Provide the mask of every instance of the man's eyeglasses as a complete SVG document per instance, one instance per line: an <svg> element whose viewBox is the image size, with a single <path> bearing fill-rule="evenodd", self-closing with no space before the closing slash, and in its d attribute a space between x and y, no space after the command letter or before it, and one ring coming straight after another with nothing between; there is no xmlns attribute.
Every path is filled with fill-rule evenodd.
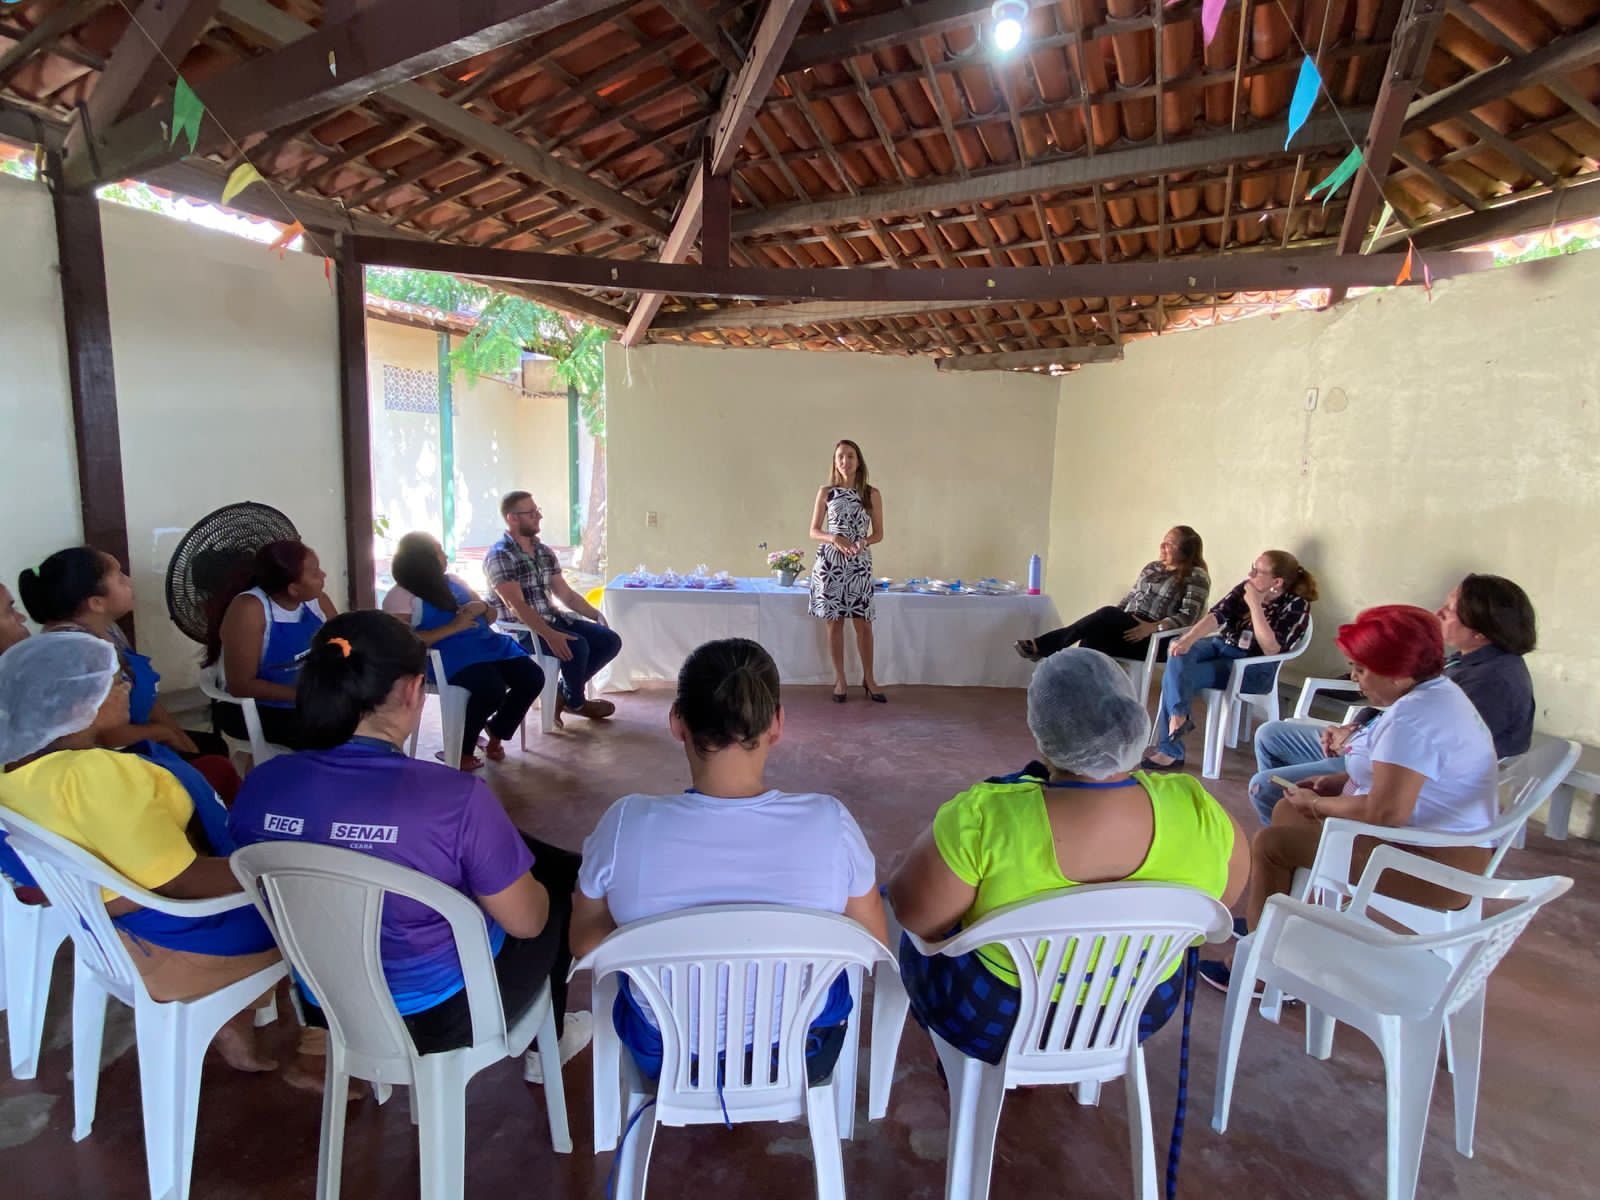
<svg viewBox="0 0 1600 1200"><path fill-rule="evenodd" d="M527 509L525 510L514 510L507 515L511 516L515 516L519 517L535 515L538 511L537 509Z"/></svg>

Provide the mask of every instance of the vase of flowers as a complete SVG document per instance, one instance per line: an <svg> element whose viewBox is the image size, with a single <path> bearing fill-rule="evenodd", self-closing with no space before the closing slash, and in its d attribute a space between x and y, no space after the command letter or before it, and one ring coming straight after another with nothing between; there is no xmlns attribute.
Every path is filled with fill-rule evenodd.
<svg viewBox="0 0 1600 1200"><path fill-rule="evenodd" d="M793 585L797 576L804 567L804 555L801 549L788 549L790 550L770 552L767 556L769 567L778 577L781 586L788 587Z"/></svg>

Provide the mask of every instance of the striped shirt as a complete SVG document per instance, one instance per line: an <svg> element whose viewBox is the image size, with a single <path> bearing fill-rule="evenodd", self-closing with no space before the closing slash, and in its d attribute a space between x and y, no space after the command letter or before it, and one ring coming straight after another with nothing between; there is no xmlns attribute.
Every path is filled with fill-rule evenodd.
<svg viewBox="0 0 1600 1200"><path fill-rule="evenodd" d="M1165 622L1165 627L1175 629L1192 625L1200 618L1209 595L1210 581L1207 569L1198 566L1191 569L1187 578L1180 582L1178 571L1165 568L1159 561L1152 561L1142 569L1132 589L1124 598L1119 607L1144 621Z"/></svg>
<svg viewBox="0 0 1600 1200"><path fill-rule="evenodd" d="M1264 653L1256 639L1248 607L1244 598L1246 583L1241 582L1210 610L1217 619L1219 627L1216 636L1228 644L1246 650L1255 655ZM1263 603L1263 614L1279 645L1278 653L1286 653L1294 649L1304 634L1310 619L1310 605L1307 600L1291 593L1285 593Z"/></svg>

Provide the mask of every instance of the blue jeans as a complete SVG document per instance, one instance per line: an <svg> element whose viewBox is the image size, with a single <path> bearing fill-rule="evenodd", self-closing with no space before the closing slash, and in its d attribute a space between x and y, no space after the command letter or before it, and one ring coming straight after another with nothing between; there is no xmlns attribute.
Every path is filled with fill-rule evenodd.
<svg viewBox="0 0 1600 1200"><path fill-rule="evenodd" d="M1264 825L1270 825L1274 807L1282 795L1282 788L1271 782L1269 776L1275 774L1295 783L1314 776L1344 772L1343 757L1325 757L1320 742L1320 735L1325 726L1317 722L1305 720L1281 720L1266 723L1255 732L1254 747L1258 770L1249 783L1249 796Z"/></svg>
<svg viewBox="0 0 1600 1200"><path fill-rule="evenodd" d="M558 661L565 701L568 707L576 709L584 703L587 683L618 655L622 644L620 636L608 627L572 616L563 615L550 622L556 631L571 636L572 640L567 644L572 656L568 661ZM542 653L553 654L542 636L539 640ZM525 645L526 635L518 635Z"/></svg>
<svg viewBox="0 0 1600 1200"><path fill-rule="evenodd" d="M1186 654L1169 656L1162 682L1161 703L1157 718L1160 751L1182 762L1185 756L1182 739L1168 732L1171 716L1188 718L1192 699L1203 689L1227 687L1233 660L1251 656L1250 652L1233 646L1214 636L1197 641ZM1272 666L1260 670L1250 669L1245 672L1241 690L1251 694L1264 692L1273 680Z"/></svg>

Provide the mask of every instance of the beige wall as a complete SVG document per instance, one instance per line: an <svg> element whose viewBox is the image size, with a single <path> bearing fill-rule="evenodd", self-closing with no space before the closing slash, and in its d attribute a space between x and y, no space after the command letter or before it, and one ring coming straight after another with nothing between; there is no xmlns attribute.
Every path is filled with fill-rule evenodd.
<svg viewBox="0 0 1600 1200"><path fill-rule="evenodd" d="M1600 519L1600 356L1595 347L1595 314L1600 312L1600 254L1591 253L1489 272L1435 286L1431 304L1421 289L1375 292L1328 313L1295 313L1134 343L1121 364L1078 370L1061 382L1047 583L1064 615L1104 602L1124 589L1170 524L1188 522L1204 535L1217 592L1235 584L1259 550L1280 546L1298 554L1323 582L1312 667L1343 667L1332 645L1334 626L1365 606L1398 601L1434 607L1466 571L1506 574L1527 589L1540 615L1540 648L1529 659L1538 698L1539 729L1600 745L1600 643L1594 622L1600 575L1594 550ZM1319 388L1318 408L1306 411L1306 389Z"/></svg>
<svg viewBox="0 0 1600 1200"><path fill-rule="evenodd" d="M688 571L700 562L741 576L766 572L762 541L774 549L813 546L806 537L817 488L825 482L834 442L846 436L860 443L885 502L886 540L873 551L878 574L1024 579L1028 556L1045 549L1057 388L1049 379L997 374L942 375L927 361L863 355L654 347L625 351L613 342L606 359L608 449L607 556L614 573L639 564ZM657 512L657 527L646 528L646 511Z"/></svg>
<svg viewBox="0 0 1600 1200"><path fill-rule="evenodd" d="M8 501L9 517L0 528L0 580L15 593L17 574L53 551L81 541L82 530L78 488L52 204L44 186L0 175L0 261L5 264L4 284L0 288L0 428L0 476Z"/></svg>
<svg viewBox="0 0 1600 1200"><path fill-rule="evenodd" d="M472 384L460 373L453 380L456 522L457 544L463 547L488 546L504 532L498 506L503 493L518 487L535 492L547 513L543 535L553 545L571 544L568 468L567 404L565 397L530 397L498 380L483 378ZM436 332L379 319L367 320L370 410L372 414L375 512L389 517L391 540L417 528L439 535L442 525L438 415L384 409L384 365L437 373L438 344Z"/></svg>
<svg viewBox="0 0 1600 1200"><path fill-rule="evenodd" d="M192 685L200 649L175 629L166 613L165 570L179 539L194 520L225 504L249 499L269 504L288 514L329 575L329 593L342 608L349 597L346 568L335 304L319 257L309 254L280 256L259 244L111 203L102 207L130 542L140 649L154 657L167 689Z"/></svg>

